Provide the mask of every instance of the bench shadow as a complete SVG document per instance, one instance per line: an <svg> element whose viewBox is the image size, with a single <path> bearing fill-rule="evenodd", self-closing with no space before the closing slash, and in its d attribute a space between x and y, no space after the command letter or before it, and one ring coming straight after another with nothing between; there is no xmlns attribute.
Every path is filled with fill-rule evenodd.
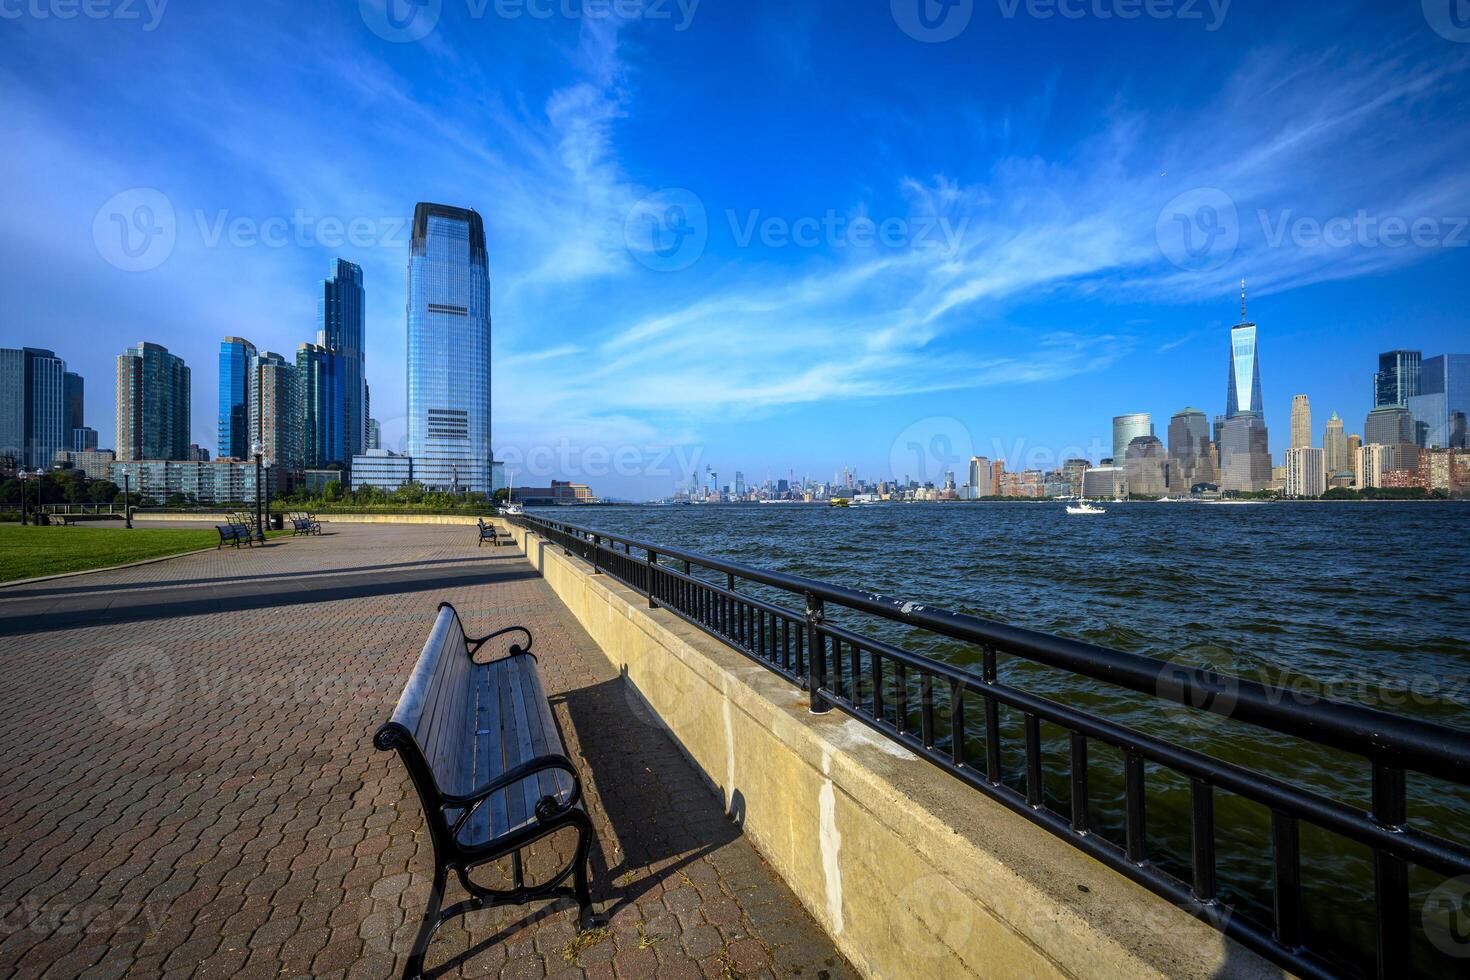
<svg viewBox="0 0 1470 980"><path fill-rule="evenodd" d="M731 795L730 813L726 812L716 789L703 779L622 669L617 678L549 697L554 707L563 706L572 731L568 732L562 710L554 712L565 744L582 755L573 759L596 794L588 801L597 836L590 854L592 897L601 922L606 923L655 888L743 835L744 799L737 789ZM502 926L496 932L424 972L426 976L452 975L477 955L554 916L576 911L576 903L563 899L541 904Z"/></svg>

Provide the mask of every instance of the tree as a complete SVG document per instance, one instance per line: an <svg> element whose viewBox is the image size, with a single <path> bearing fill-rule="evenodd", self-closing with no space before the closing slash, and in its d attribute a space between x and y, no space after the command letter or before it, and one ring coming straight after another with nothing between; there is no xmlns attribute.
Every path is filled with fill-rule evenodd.
<svg viewBox="0 0 1470 980"><path fill-rule="evenodd" d="M88 488L88 497L91 502L100 503L108 503L114 501L121 492L121 488L116 484L108 480L97 480L92 482Z"/></svg>

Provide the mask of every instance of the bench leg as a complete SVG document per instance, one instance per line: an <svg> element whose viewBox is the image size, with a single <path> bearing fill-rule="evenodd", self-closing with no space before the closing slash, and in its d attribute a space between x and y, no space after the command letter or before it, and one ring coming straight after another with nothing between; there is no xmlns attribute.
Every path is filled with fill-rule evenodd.
<svg viewBox="0 0 1470 980"><path fill-rule="evenodd" d="M431 891L421 924L403 973L404 980L417 980L423 975L423 961L434 932L439 924L440 914L446 886L447 869L440 867L436 869Z"/></svg>
<svg viewBox="0 0 1470 980"><path fill-rule="evenodd" d="M574 889L579 906L579 931L602 925L595 915L590 890L590 848L594 831L589 817L583 813L577 821L578 841L573 875L574 879Z"/></svg>

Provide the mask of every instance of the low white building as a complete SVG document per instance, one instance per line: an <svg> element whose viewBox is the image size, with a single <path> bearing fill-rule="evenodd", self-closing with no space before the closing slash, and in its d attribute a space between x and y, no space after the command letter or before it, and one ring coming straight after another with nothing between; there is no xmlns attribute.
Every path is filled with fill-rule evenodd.
<svg viewBox="0 0 1470 980"><path fill-rule="evenodd" d="M389 450L377 449L353 456L351 466L351 490L356 491L370 487L393 492L414 478L413 457L396 454Z"/></svg>

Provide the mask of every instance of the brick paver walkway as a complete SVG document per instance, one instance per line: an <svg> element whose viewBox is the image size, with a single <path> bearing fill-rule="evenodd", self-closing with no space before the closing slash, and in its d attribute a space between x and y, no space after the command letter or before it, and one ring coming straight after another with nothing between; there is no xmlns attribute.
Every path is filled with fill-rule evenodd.
<svg viewBox="0 0 1470 980"><path fill-rule="evenodd" d="M429 953L429 965L449 976L848 976L850 968L736 828L674 743L641 712L610 665L517 551L474 547L472 527L328 525L327 535L0 590L0 973L27 976L391 976L399 973L428 889L432 855L417 801L395 755L373 751L370 734L388 716L441 600L455 602L472 633L516 622L529 626L570 754L581 765L599 838L593 857L594 891L609 928L576 938L571 903L481 911L442 929ZM552 840L528 862L534 869L563 844Z"/></svg>

